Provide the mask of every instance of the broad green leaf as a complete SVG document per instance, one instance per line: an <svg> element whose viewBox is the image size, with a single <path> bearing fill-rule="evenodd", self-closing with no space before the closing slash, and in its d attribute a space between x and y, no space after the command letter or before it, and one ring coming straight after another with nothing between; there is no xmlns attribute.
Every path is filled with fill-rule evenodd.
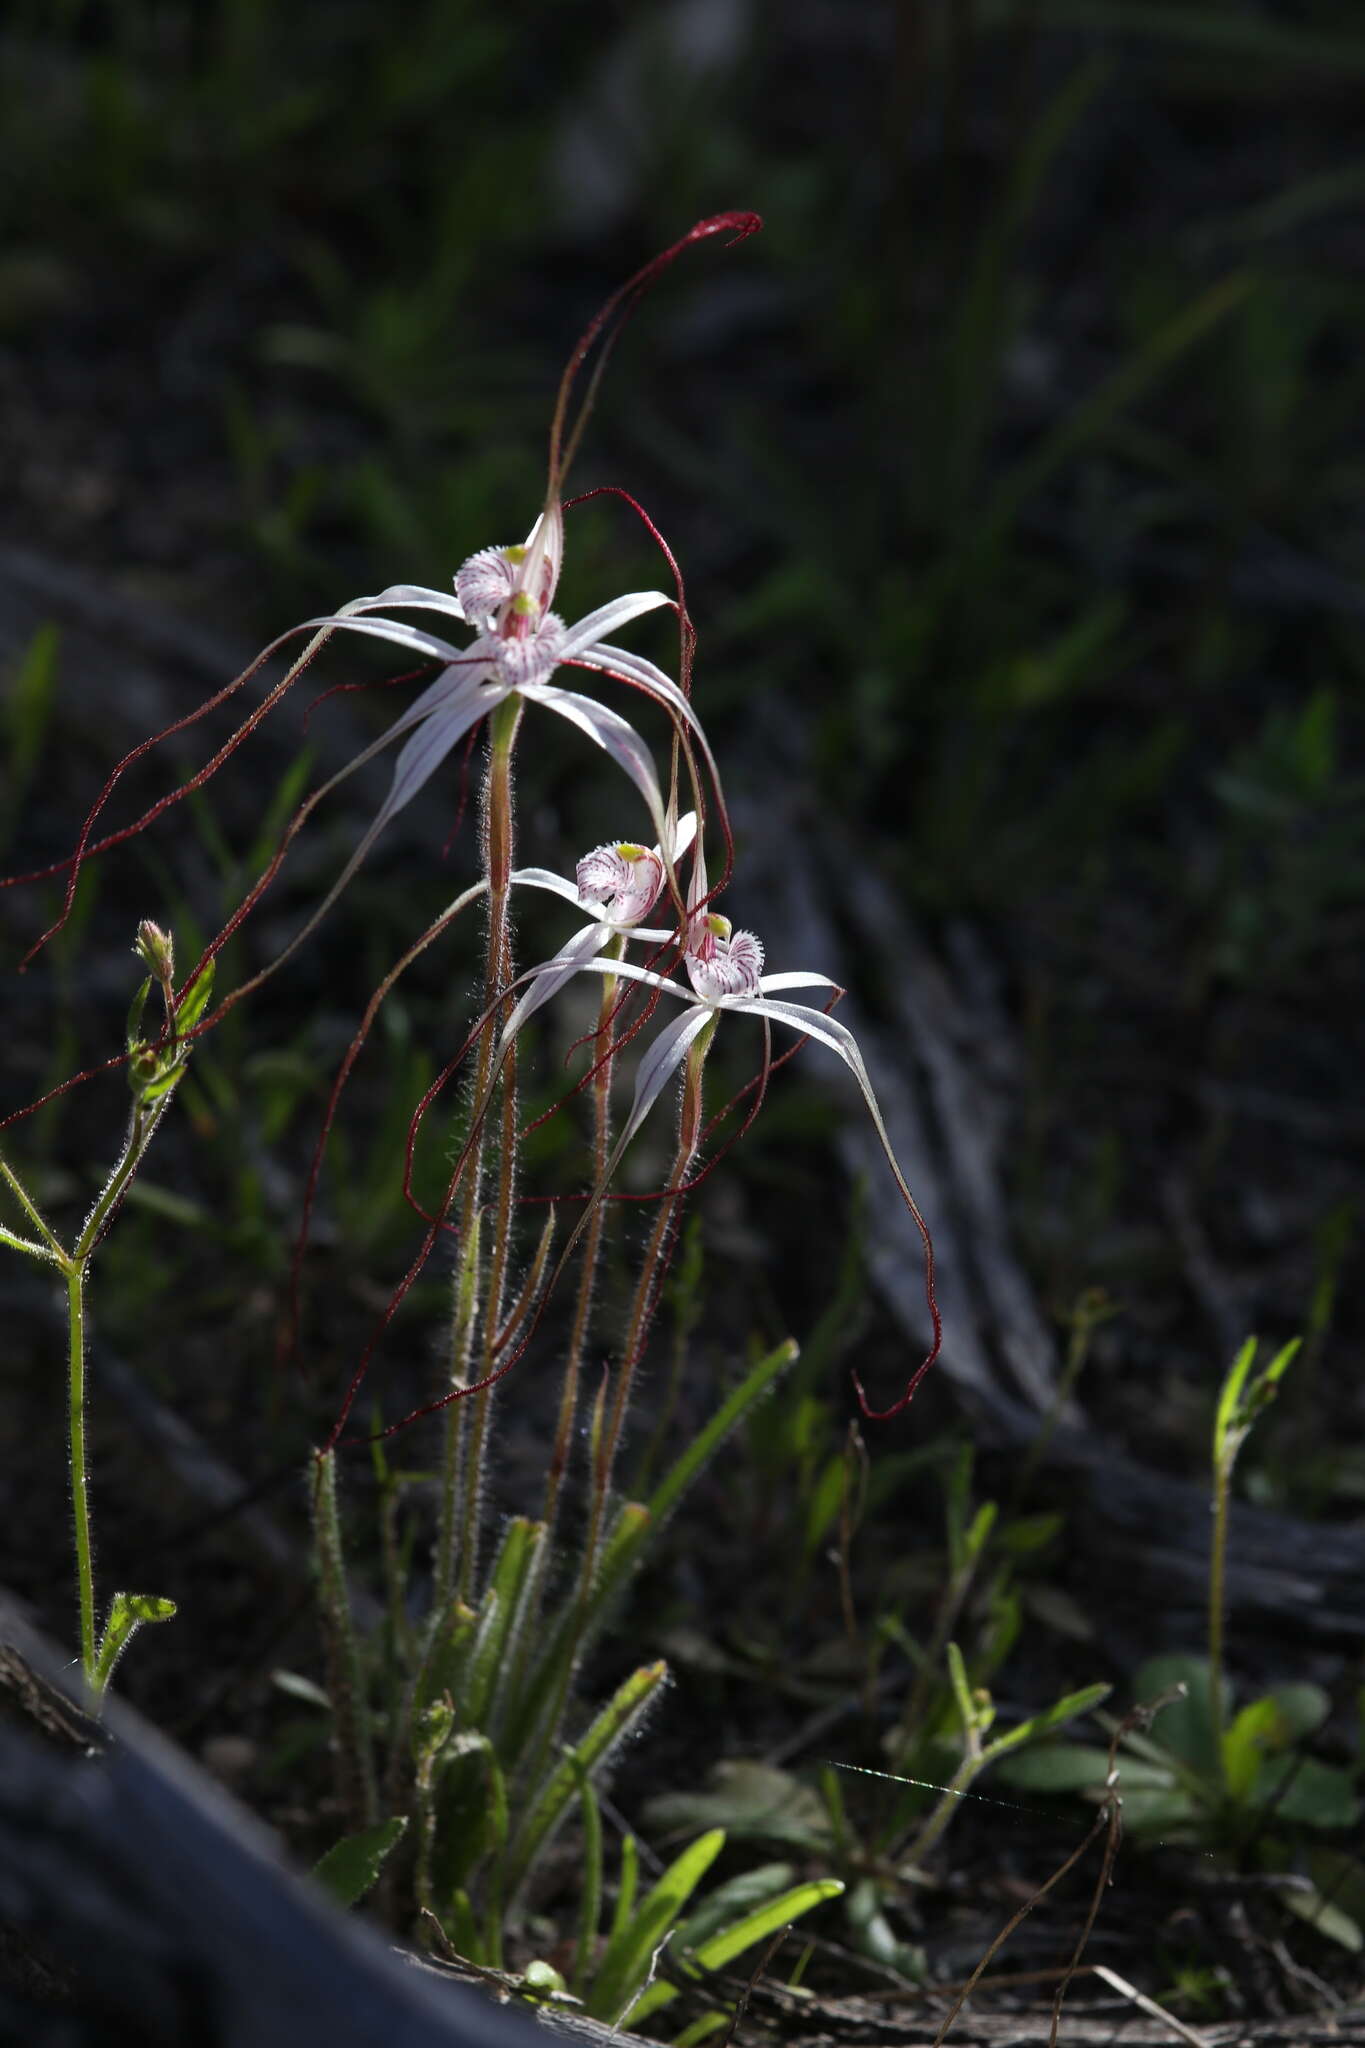
<svg viewBox="0 0 1365 2048"><path fill-rule="evenodd" d="M1275 1688L1269 1696L1277 1706L1286 1727L1288 1741L1302 1740L1318 1731L1325 1724L1330 1712L1330 1698L1321 1686L1308 1682L1299 1682Z"/></svg>
<svg viewBox="0 0 1365 2048"><path fill-rule="evenodd" d="M386 1859L406 1830L407 1816L393 1816L387 1820L342 1838L315 1865L313 1875L342 1907L349 1907L364 1897L377 1881Z"/></svg>
<svg viewBox="0 0 1365 2048"><path fill-rule="evenodd" d="M1163 1706L1153 1723L1152 1740L1162 1749L1167 1750L1211 1786L1221 1783L1212 1710L1209 1666L1207 1659L1178 1652L1149 1660L1140 1669L1132 1685L1135 1703L1149 1702L1176 1684L1185 1686L1186 1697ZM1229 1703L1228 1688L1224 1682L1224 1714Z"/></svg>
<svg viewBox="0 0 1365 2048"><path fill-rule="evenodd" d="M660 1795L647 1803L646 1811L652 1826L671 1831L721 1825L732 1836L784 1844L815 1853L828 1853L834 1845L830 1817L817 1793L784 1770L756 1761L740 1759L720 1763L711 1770L706 1791Z"/></svg>
<svg viewBox="0 0 1365 2048"><path fill-rule="evenodd" d="M846 1885L838 1879L820 1879L801 1884L743 1917L693 1950L689 1959L705 1971L718 1971L778 1930L827 1901L843 1894ZM657 1982L647 1989L625 2017L635 2029L646 2017L677 1995L673 1986Z"/></svg>
<svg viewBox="0 0 1365 2048"><path fill-rule="evenodd" d="M1057 1742L1042 1745L1022 1755L1010 1757L998 1772L1001 1780L1014 1789L1044 1793L1061 1793L1087 1790L1104 1785L1110 1764L1106 1750L1086 1745ZM1130 1768L1146 1769L1167 1786L1172 1782L1170 1772L1157 1774L1153 1766L1130 1766L1125 1762L1122 1768L1122 1783L1128 1785Z"/></svg>
<svg viewBox="0 0 1365 2048"><path fill-rule="evenodd" d="M1179 1843L1191 1842L1199 1833L1203 1824L1203 1813L1187 1792L1179 1790L1164 1791L1131 1786L1121 1778L1120 1787L1124 1825L1131 1834Z"/></svg>
<svg viewBox="0 0 1365 2048"><path fill-rule="evenodd" d="M1346 1772L1309 1757L1289 1755L1263 1764L1248 1794L1249 1803L1256 1807L1273 1806L1276 1818L1318 1828L1331 1829L1353 1827L1360 1818L1361 1803Z"/></svg>

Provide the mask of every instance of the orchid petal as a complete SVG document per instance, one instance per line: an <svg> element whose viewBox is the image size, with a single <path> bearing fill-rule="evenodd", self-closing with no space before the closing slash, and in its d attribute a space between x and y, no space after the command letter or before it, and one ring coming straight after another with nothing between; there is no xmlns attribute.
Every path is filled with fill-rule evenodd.
<svg viewBox="0 0 1365 2048"><path fill-rule="evenodd" d="M576 655L604 636L637 617L672 603L666 595L657 591L625 594L603 605L576 622L569 632L565 650L565 655Z"/></svg>
<svg viewBox="0 0 1365 2048"><path fill-rule="evenodd" d="M602 906L582 905L573 881L552 871L536 867L512 871L510 878L511 884L539 888L555 894L621 937L655 945L665 945L677 939L677 931L635 925L628 927L617 925L608 919Z"/></svg>
<svg viewBox="0 0 1365 2048"><path fill-rule="evenodd" d="M791 1028L826 1045L841 1058L854 1076L897 1184L913 1215L918 1217L919 1211L894 1153L861 1051L851 1031L831 1017L806 1005L772 1000L767 996L731 998L721 1006L728 1011L739 1011L786 1024Z"/></svg>
<svg viewBox="0 0 1365 2048"><path fill-rule="evenodd" d="M438 611L463 623L468 623L467 616L457 596L450 592L413 584L396 584L375 595L352 600L341 608L341 616L360 614L389 605Z"/></svg>
<svg viewBox="0 0 1365 2048"><path fill-rule="evenodd" d="M386 639L428 658L445 663L455 663L467 659L469 652L399 621L344 612L305 621L293 631L300 632L340 629L360 632L376 638Z"/></svg>
<svg viewBox="0 0 1365 2048"><path fill-rule="evenodd" d="M841 985L829 977L822 974L800 970L792 970L761 976L758 986L761 994L766 995L780 989L787 989L806 986L816 986L842 990Z"/></svg>
<svg viewBox="0 0 1365 2048"><path fill-rule="evenodd" d="M543 703L586 733L622 767L644 797L662 842L665 832L663 801L649 751L634 727L616 713L585 696L547 683L525 684L519 693L529 700Z"/></svg>
<svg viewBox="0 0 1365 2048"><path fill-rule="evenodd" d="M579 971L593 971L609 976L620 976L658 989L672 995L692 1007L697 1006L694 992L657 971L640 967L625 959L607 962L597 959L587 959L579 963ZM629 934L648 940L654 939L656 934L641 932ZM676 937L675 933L664 934L663 942Z"/></svg>
<svg viewBox="0 0 1365 2048"><path fill-rule="evenodd" d="M665 1084L682 1063L693 1042L712 1020L714 1013L709 1007L695 1005L662 1029L643 1052L637 1068L635 1090L631 1111L618 1137L603 1180L604 1187L610 1181L626 1148L643 1123Z"/></svg>
<svg viewBox="0 0 1365 2048"><path fill-rule="evenodd" d="M510 881L513 885L530 886L546 890L558 895L581 911L585 908L580 902L574 882L550 870L534 867L511 872ZM596 906L589 906L589 914L595 914Z"/></svg>
<svg viewBox="0 0 1365 2048"><path fill-rule="evenodd" d="M442 704L426 712L397 756L391 789L357 853L358 857L388 821L414 797L458 742L508 693L489 685L469 679ZM390 730L389 736L416 723L410 712Z"/></svg>
<svg viewBox="0 0 1365 2048"><path fill-rule="evenodd" d="M554 995L576 973L589 966L611 967L612 963L597 962L594 958L613 936L611 928L598 922L579 928L551 960L519 978L530 983L503 1029L498 1043L495 1071L520 1030L531 1015Z"/></svg>

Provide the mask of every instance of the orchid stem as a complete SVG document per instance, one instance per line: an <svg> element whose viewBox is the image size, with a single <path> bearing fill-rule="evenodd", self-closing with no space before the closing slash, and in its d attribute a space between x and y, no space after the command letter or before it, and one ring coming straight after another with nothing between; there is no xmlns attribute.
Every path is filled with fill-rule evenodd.
<svg viewBox="0 0 1365 2048"><path fill-rule="evenodd" d="M479 1106L487 1102L503 1009L493 1007L512 982L512 957L509 904L514 842L511 762L524 705L515 694L505 699L491 714L483 812L485 861L488 884L488 931L484 996L488 1019L479 1042L474 1099ZM497 1082L501 1092L500 1153L489 1264L482 1305L483 1356L479 1377L487 1377L496 1367L496 1347L509 1256L517 1145L514 1047L505 1056ZM460 1599L470 1599L477 1569L484 1456L488 1432L491 1389L476 1396L464 1444L457 1589ZM474 1134L463 1207L462 1236L470 1231L480 1203L484 1146L483 1133Z"/></svg>
<svg viewBox="0 0 1365 2048"><path fill-rule="evenodd" d="M650 1235L632 1303L623 1355L615 1380L610 1405L594 1461L589 1527L584 1550L579 1589L580 1602L586 1607L596 1569L607 1502L635 1372L646 1343L655 1308L667 1251L681 1213L684 1187L696 1157L702 1126L704 1061L715 1031L715 1015L690 1047L685 1064L678 1144L669 1180Z"/></svg>
<svg viewBox="0 0 1365 2048"><path fill-rule="evenodd" d="M547 1530L546 1551L552 1538L572 1440L582 1365L588 1337L606 1209L604 1201L594 1203L584 1238L577 1297L566 1362L556 1433L548 1469L542 1518ZM609 1049L616 1008L617 978L608 976L603 982L597 1034L592 1042L597 1051L598 1064L593 1077L594 1185L601 1187L606 1177L610 1152L610 1095L613 1061ZM620 959L624 949L624 936L617 934L603 951L606 959Z"/></svg>

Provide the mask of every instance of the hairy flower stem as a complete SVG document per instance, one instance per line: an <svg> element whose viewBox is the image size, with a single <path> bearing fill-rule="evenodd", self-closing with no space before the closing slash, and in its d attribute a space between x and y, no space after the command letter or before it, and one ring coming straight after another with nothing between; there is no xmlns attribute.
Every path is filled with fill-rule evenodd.
<svg viewBox="0 0 1365 2048"><path fill-rule="evenodd" d="M484 1000L489 1016L479 1043L474 1088L475 1104L487 1102L498 1036L506 1006L492 1007L513 981L513 961L509 903L514 847L512 759L523 710L522 699L512 695L492 712L483 805L484 856L488 888L488 924ZM482 1302L483 1344L479 1378L494 1371L508 1265L517 1148L515 1047L505 1056L497 1084L501 1100L498 1168L489 1261ZM491 1390L477 1396L464 1440L457 1588L460 1599L470 1599L477 1569L479 1517ZM466 1240L481 1202L484 1146L482 1132L476 1134L468 1164L461 1224ZM447 1438L448 1447L458 1456L458 1439Z"/></svg>
<svg viewBox="0 0 1365 2048"><path fill-rule="evenodd" d="M336 1488L335 1453L328 1451L317 1457L313 1482L313 1520L319 1593L326 1643L339 1795L352 1827L372 1825L380 1817L363 1668L349 1599Z"/></svg>
<svg viewBox="0 0 1365 2048"><path fill-rule="evenodd" d="M583 1241L577 1298L567 1354L556 1431L547 1472L542 1520L548 1533L544 1551L548 1555L571 1447L581 1370L588 1337L606 1210L604 1201L594 1204ZM606 1178L610 1149L610 1095L613 1061L608 1053L616 1006L617 978L607 977L603 982L597 1034L592 1042L599 1062L592 1081L594 1186L601 1186ZM616 935L605 948L603 958L619 960L624 949L624 936Z"/></svg>
<svg viewBox="0 0 1365 2048"><path fill-rule="evenodd" d="M1217 1778L1222 1791L1227 1791L1227 1762L1224 1738L1224 1631L1226 1602L1225 1575L1232 1470L1236 1452L1232 1456L1218 1455L1214 1461L1214 1509L1208 1584L1208 1660L1209 1712Z"/></svg>
<svg viewBox="0 0 1365 2048"><path fill-rule="evenodd" d="M593 1462L589 1524L580 1577L579 1600L586 1607L596 1572L607 1503L636 1367L644 1350L667 1264L667 1255L681 1216L684 1187L695 1160L703 1123L703 1065L716 1028L714 1015L690 1048L684 1065L678 1144L666 1191L660 1202L642 1262L631 1309L623 1354Z"/></svg>
<svg viewBox="0 0 1365 2048"><path fill-rule="evenodd" d="M635 1368L644 1349L667 1262L666 1256L681 1215L684 1186L694 1163L703 1125L703 1066L717 1024L714 1015L690 1048L684 1068L678 1144L670 1176L647 1245L630 1312L624 1353L605 1416L598 1427L595 1418L588 1526L575 1594L572 1630L551 1705L541 1722L527 1777L533 1782L543 1767L560 1724L584 1649L616 1452L620 1442ZM604 1403L599 1396L594 1418L601 1416Z"/></svg>

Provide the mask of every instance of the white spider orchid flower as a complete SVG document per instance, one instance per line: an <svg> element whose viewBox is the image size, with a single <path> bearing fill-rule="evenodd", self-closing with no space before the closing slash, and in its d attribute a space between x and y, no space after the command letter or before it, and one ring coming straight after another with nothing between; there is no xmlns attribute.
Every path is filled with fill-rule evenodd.
<svg viewBox="0 0 1365 2048"><path fill-rule="evenodd" d="M595 849L578 861L574 881L542 867L517 870L511 875L511 884L538 888L557 895L587 912L591 921L575 932L554 957L526 977L530 981L503 1033L504 1049L532 1014L554 996L577 971L612 945L632 938L657 947L677 939L677 929L649 928L642 923L663 895L667 874L662 845L669 844L674 868L695 841L698 817L690 811L677 822L667 840L650 849L631 842L613 842Z"/></svg>
<svg viewBox="0 0 1365 2048"><path fill-rule="evenodd" d="M397 756L390 792L308 926L309 931L345 888L384 827L408 804L462 739L505 699L514 696L547 707L584 733L623 769L644 799L661 845L670 840L665 804L649 748L631 723L594 699L550 681L555 668L567 662L625 681L664 707L681 737L699 750L716 793L720 778L701 724L684 692L656 664L617 646L607 637L623 624L674 602L659 590L619 596L568 627L550 608L562 559L562 514L557 502L537 522L524 545L484 550L469 559L457 574L454 593L401 583L293 630L316 635L304 659L335 630L357 632L442 663L441 671L385 732L317 793L314 802L398 737L408 735ZM464 649L402 620L382 615L389 610L425 610L476 628L476 636Z"/></svg>
<svg viewBox="0 0 1365 2048"><path fill-rule="evenodd" d="M856 1373L853 1380L865 1416L881 1420L901 1411L939 1351L941 1324L934 1291L933 1248L928 1228L896 1158L864 1059L853 1033L825 1011L786 997L794 989L822 989L842 993L837 983L822 973L800 970L765 973L762 941L708 908L704 862L698 852L689 886L689 926L683 965L691 986L622 957L602 958L608 936L623 931L646 941L663 942L678 934L645 930L637 923L613 923L608 909L588 903L597 922L576 933L553 958L518 978L529 984L499 1037L498 1068L527 1018L578 972L628 979L670 996L685 1007L646 1046L638 1062L632 1106L594 1193L560 1257L563 1265L615 1175L626 1150L670 1080L680 1071L693 1044L724 1014L732 1012L779 1024L834 1051L854 1077L901 1197L918 1232L923 1249L926 1295L933 1326L933 1345L899 1401L881 1411L871 1409ZM598 850L579 865L593 890L600 888L610 866L601 856L617 854L632 875L645 850L624 846ZM542 870L525 870L513 878L569 896L570 884ZM690 816L679 825L690 841L696 822ZM606 903L620 901L631 883L629 877Z"/></svg>

